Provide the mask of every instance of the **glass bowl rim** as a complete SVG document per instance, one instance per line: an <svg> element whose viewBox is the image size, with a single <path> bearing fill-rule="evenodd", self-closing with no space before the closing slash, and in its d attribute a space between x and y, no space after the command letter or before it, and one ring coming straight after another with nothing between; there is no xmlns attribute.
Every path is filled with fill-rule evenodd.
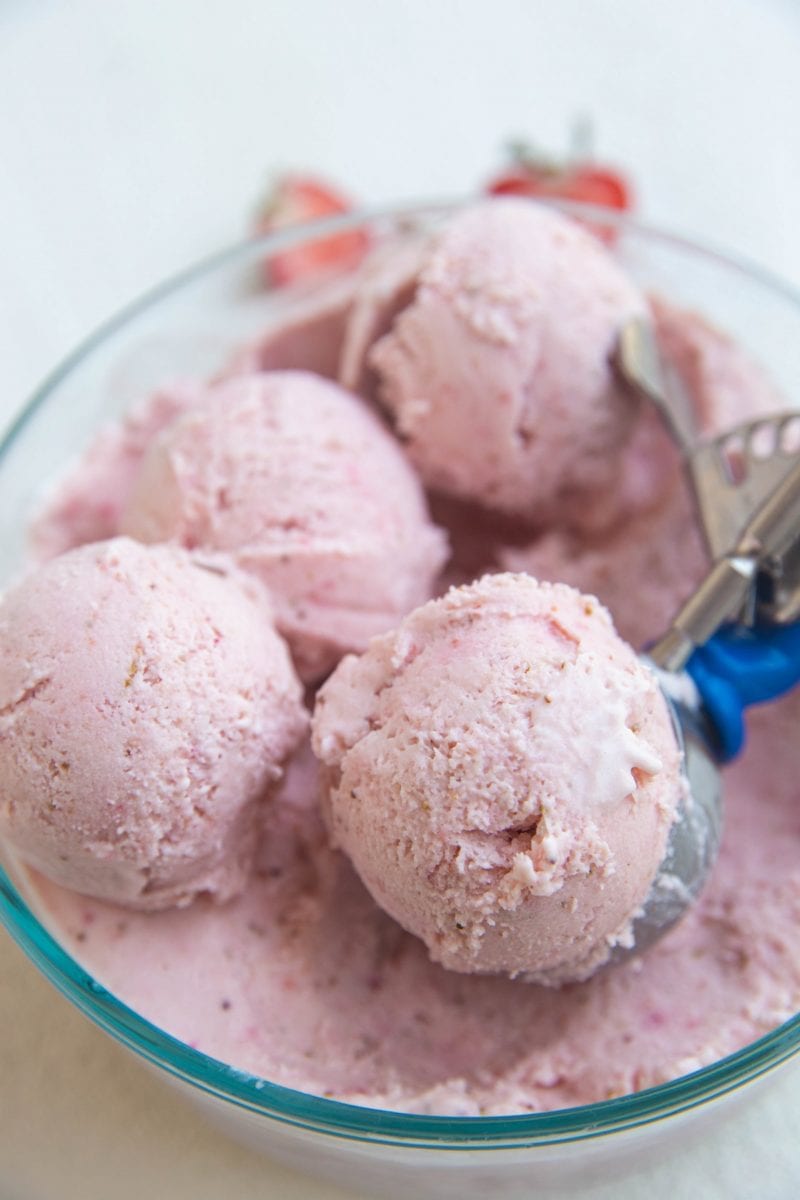
<svg viewBox="0 0 800 1200"><path fill-rule="evenodd" d="M496 1116L453 1116L423 1115L354 1105L269 1082L210 1057L167 1034L114 997L73 959L35 917L5 870L0 865L0 921L30 959L58 990L108 1034L151 1064L204 1093L279 1122L348 1140L407 1147L496 1150L581 1141L650 1124L726 1095L784 1062L800 1050L800 1013L746 1047L678 1079L623 1096L559 1110ZM468 198L365 209L254 237L246 238L198 261L144 292L100 325L52 370L9 426L0 443L0 466L19 436L63 380L108 339L143 312L200 279L237 262L268 255L368 223L411 220L444 215L474 198ZM780 295L800 310L800 291L791 284L745 258L595 206L547 200L548 206L715 261Z"/></svg>

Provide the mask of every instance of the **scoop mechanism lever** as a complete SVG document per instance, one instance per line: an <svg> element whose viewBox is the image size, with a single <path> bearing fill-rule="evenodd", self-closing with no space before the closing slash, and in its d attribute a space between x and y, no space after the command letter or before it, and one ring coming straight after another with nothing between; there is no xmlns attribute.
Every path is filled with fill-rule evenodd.
<svg viewBox="0 0 800 1200"><path fill-rule="evenodd" d="M800 619L800 544L792 488L797 486L796 468L800 463L800 411L787 410L743 423L715 438L704 437L699 431L692 401L678 372L661 356L651 321L637 317L623 325L611 360L620 380L637 395L653 404L681 452L710 556L715 565L724 560L705 599L716 589L712 612L718 604L729 605L726 617L752 627L755 623L788 624ZM754 556L758 560L755 575L749 579L750 563ZM743 601L737 610L732 601L739 590ZM695 627L697 612L683 617ZM768 501L759 521L753 526L753 513L761 513ZM750 530L751 541L744 539L745 528Z"/></svg>
<svg viewBox="0 0 800 1200"><path fill-rule="evenodd" d="M789 625L759 624L749 627L736 620L758 578L761 555L772 554L776 547L791 554L800 540L800 462L750 518L730 554L718 560L647 655L672 710L677 737L683 752L683 768L687 789L670 832L663 862L633 927L630 946L614 950L613 962L641 951L665 934L691 905L703 889L718 853L723 807L719 766L737 756L744 743L744 712L748 706L777 698L800 682L800 622Z"/></svg>

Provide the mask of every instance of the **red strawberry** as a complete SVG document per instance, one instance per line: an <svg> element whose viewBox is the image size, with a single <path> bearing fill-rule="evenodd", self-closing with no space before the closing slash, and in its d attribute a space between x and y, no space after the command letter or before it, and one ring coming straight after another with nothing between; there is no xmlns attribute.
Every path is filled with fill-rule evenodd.
<svg viewBox="0 0 800 1200"><path fill-rule="evenodd" d="M257 216L255 227L257 233L266 233L329 216L349 212L353 207L349 200L329 185L309 176L287 175L278 180ZM270 284L280 286L326 272L355 266L365 253L369 243L368 232L363 229L355 229L291 248L273 255L264 265Z"/></svg>
<svg viewBox="0 0 800 1200"><path fill-rule="evenodd" d="M633 194L629 181L613 167L594 165L586 151L581 154L573 154L568 161L559 163L536 154L524 145L515 145L511 147L512 166L488 182L485 189L489 194L560 198L625 211L633 207ZM614 231L608 227L590 226L595 234L608 243L614 242Z"/></svg>

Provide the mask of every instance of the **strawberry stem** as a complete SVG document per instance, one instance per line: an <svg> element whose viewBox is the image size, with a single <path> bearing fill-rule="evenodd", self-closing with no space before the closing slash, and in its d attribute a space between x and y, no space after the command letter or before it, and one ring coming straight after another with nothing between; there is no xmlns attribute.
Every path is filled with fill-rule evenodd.
<svg viewBox="0 0 800 1200"><path fill-rule="evenodd" d="M523 139L513 139L507 143L506 148L509 159L513 165L524 170L530 170L537 173L553 175L560 174L564 166L553 156L544 152L530 142Z"/></svg>
<svg viewBox="0 0 800 1200"><path fill-rule="evenodd" d="M570 133L568 162L573 166L584 165L595 160L595 128L592 118L588 113L583 112L576 115L572 120Z"/></svg>

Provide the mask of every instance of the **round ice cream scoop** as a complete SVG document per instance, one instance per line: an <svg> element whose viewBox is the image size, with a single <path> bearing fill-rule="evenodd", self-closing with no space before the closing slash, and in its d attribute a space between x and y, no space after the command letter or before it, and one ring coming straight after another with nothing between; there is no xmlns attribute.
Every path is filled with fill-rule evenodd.
<svg viewBox="0 0 800 1200"><path fill-rule="evenodd" d="M744 707L780 696L800 679L800 626L762 630L723 624L741 611L763 555L776 554L797 539L800 466L756 512L730 554L717 562L647 658L639 658L618 636L599 602L563 585L540 584L526 575L493 575L420 608L360 658L346 658L319 694L313 723L315 749L327 768L329 829L380 906L425 942L433 958L455 971L502 973L552 985L584 979L606 963L643 949L669 929L700 892L716 856L721 820L719 766L742 747Z"/></svg>
<svg viewBox="0 0 800 1200"><path fill-rule="evenodd" d="M426 944L433 959L462 972L502 973L554 984L584 978L609 959L614 947L631 943L633 919L645 901L665 854L668 835L685 794L679 748L670 711L653 672L615 632L609 615L596 600L564 585L539 583L527 575L502 574L452 591L409 614L394 632L373 640L365 655L345 659L319 692L313 722L314 747L327 775L326 813L334 842L346 852L377 903Z"/></svg>
<svg viewBox="0 0 800 1200"><path fill-rule="evenodd" d="M282 765L308 726L300 688L284 642L275 631L264 589L234 570L206 569L180 548L143 546L124 537L71 550L38 568L5 595L0 605L0 835L28 862L66 888L136 908L153 909L186 904L202 893L223 901L242 891L252 865L260 805L282 777Z"/></svg>
<svg viewBox="0 0 800 1200"><path fill-rule="evenodd" d="M419 251L416 279L402 261L393 295L373 298L374 321L364 318L364 304L354 303L343 362L344 377L357 381L364 373L352 362L354 346L360 346L392 316L391 328L366 351L366 364L378 382L378 391L426 484L451 495L528 519L583 523L592 500L609 491L619 472L619 456L630 435L638 407L618 384L608 359L621 324L647 311L644 298L600 241L567 217L521 197L490 198L461 211Z"/></svg>
<svg viewBox="0 0 800 1200"><path fill-rule="evenodd" d="M310 682L324 676L345 652L363 649L371 636L392 627L405 612L427 599L447 554L447 538L429 519L423 490L398 443L359 399L330 381L304 371L274 371L234 377L209 388L195 405L151 443L121 522L122 531L145 542L174 541L186 547L228 554L240 568L258 577L270 590L278 629L289 642L300 677Z"/></svg>

